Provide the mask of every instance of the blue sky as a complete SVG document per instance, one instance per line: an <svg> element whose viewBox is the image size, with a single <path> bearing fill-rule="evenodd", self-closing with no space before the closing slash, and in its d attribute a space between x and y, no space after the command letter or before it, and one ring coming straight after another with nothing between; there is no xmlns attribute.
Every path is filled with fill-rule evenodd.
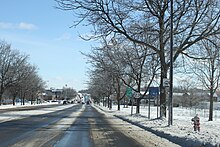
<svg viewBox="0 0 220 147"><path fill-rule="evenodd" d="M1 0L0 11L0 39L5 41L11 45L13 49L18 49L22 53L24 53L30 56L30 62L39 68L39 74L47 83L48 87L61 88L66 85L77 90L85 89L87 80L88 80L87 73L89 67L86 63L86 58L79 52L88 52L91 50L91 46L94 46L94 42L85 41L79 38L79 34L90 34L90 28L81 26L70 28L70 27L75 19L71 12L62 11L53 7L57 4L52 0Z"/></svg>

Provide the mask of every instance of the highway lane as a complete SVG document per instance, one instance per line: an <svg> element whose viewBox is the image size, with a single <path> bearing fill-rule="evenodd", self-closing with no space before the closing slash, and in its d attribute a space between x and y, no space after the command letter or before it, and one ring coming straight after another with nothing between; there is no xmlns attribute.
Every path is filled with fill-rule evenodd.
<svg viewBox="0 0 220 147"><path fill-rule="evenodd" d="M114 123L116 118L112 117L107 117L96 110L96 109L89 105L83 105L79 104L68 108L47 114L37 115L32 116L18 120L14 120L6 122L0 123L0 147L10 146L19 147L39 147L41 146L46 147L50 146L59 147L120 147L124 146L129 147L139 147L143 146L138 141L123 133L117 128L123 128L124 124L122 123Z"/></svg>
<svg viewBox="0 0 220 147"><path fill-rule="evenodd" d="M60 147L64 147L62 146L69 147L142 147L142 145L140 144L135 140L127 136L120 131L119 132L118 127L123 127L124 124L116 123L112 124L109 120L113 121L114 122L115 117L107 117L96 110L96 109L89 105L86 105L86 108L76 120L72 126L68 129L63 137L55 146Z"/></svg>
<svg viewBox="0 0 220 147"><path fill-rule="evenodd" d="M82 105L72 105L74 106L61 110L60 110L50 113L38 115L29 116L29 117L17 120L8 121L6 122L0 123L0 146L31 146L42 146L46 142L52 140L54 138L58 139L65 131L66 127L69 125L62 122L60 121L63 120L67 118L73 120L77 116L72 116L72 118L70 118L71 114L75 114L76 113L82 109ZM35 109L40 109L36 107Z"/></svg>

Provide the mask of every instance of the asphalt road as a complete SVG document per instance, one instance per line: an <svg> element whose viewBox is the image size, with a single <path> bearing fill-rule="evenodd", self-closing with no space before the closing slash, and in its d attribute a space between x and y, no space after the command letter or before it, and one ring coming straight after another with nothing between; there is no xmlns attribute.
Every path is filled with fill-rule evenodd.
<svg viewBox="0 0 220 147"><path fill-rule="evenodd" d="M100 147L139 147L143 146L135 140L122 133L118 128L123 127L124 124L116 123L112 123L117 118L111 117L106 117L90 105L80 105L74 105L71 107L51 113L39 115L35 115L25 118L18 120L9 121L0 123L0 147L12 146L17 147L41 147L39 146L48 147Z"/></svg>

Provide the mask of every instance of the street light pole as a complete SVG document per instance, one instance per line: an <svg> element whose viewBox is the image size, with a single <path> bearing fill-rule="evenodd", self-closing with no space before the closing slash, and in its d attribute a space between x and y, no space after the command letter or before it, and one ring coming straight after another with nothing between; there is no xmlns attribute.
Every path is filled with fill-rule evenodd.
<svg viewBox="0 0 220 147"><path fill-rule="evenodd" d="M169 92L169 114L168 123L169 127L171 125L173 125L173 0L171 0L170 3L170 11L171 9L170 14L171 12L170 17L170 85L169 89L170 87Z"/></svg>

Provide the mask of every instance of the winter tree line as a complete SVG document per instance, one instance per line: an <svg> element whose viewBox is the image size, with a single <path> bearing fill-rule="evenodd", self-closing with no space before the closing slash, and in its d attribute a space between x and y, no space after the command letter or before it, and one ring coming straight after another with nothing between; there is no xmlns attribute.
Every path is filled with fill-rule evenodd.
<svg viewBox="0 0 220 147"><path fill-rule="evenodd" d="M118 109L120 109L119 103L126 95L126 89L129 87L138 94L144 88L146 94L150 86L157 85L160 87L160 117L166 117L166 112L169 94L164 82L166 79L170 79L169 71L172 64L174 68L174 75L181 73L185 76L189 75L193 77L192 81L199 81L202 87L205 87L210 93L210 114L209 119L211 122L213 115L213 95L219 85L219 42L220 26L219 22L220 14L220 8L218 0L126 0L55 0L57 3L57 8L65 11L69 11L79 18L74 21L73 27L80 24L93 26L91 30L92 35L88 36L80 36L86 40L97 39L100 43L97 47L92 48L91 53L85 54L92 66L89 74L90 78L89 85L90 92L97 101L104 97L109 97L114 94L118 102ZM173 43L173 57L170 56L171 40L171 23L172 21ZM137 113L139 113L139 104L141 99L144 95L137 100ZM171 1L173 2L173 11L171 11ZM172 57L173 64L170 63Z"/></svg>
<svg viewBox="0 0 220 147"><path fill-rule="evenodd" d="M0 105L2 105L5 99L12 100L13 100L13 105L15 105L15 101L17 97L21 100L21 104L23 105L25 104L25 100L30 100L33 105L33 101L37 100L38 96L39 93L43 90L45 86L45 82L42 79L38 74L38 70L36 66L31 64L29 61L29 59L28 55L22 53L17 50L12 48L11 45L4 41L0 41Z"/></svg>

